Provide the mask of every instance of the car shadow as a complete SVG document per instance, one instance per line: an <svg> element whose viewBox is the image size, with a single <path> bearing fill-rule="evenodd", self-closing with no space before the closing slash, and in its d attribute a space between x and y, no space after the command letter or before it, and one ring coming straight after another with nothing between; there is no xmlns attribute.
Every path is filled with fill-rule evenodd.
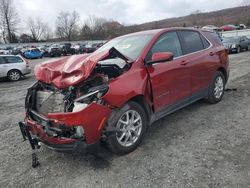
<svg viewBox="0 0 250 188"><path fill-rule="evenodd" d="M183 121L183 117L188 116L190 111L196 111L200 108L207 106L208 104L201 100L194 103L165 117L153 123L149 128L144 139L141 144L129 157L142 157L140 156L152 152L152 147L155 149L160 146L155 145L160 142L164 142L165 146L166 147L171 144L172 140L180 136L182 136L186 133L181 129L186 126L178 124L178 121ZM104 169L109 168L111 164L110 164L114 157L128 157L127 155L121 156L114 154L107 149L103 143L99 143L99 144L87 151L87 152L78 150L80 151L65 154L63 158L63 163L68 160L72 162L75 161L81 162L80 163L85 166L90 165L91 168L96 169ZM200 126L197 124L192 126L191 132Z"/></svg>
<svg viewBox="0 0 250 188"><path fill-rule="evenodd" d="M1 82L8 83L17 83L18 82L27 80L31 78L31 76L29 75L25 75L27 76L23 76L19 79L21 80L15 81L11 81L7 78L0 78L0 84Z"/></svg>

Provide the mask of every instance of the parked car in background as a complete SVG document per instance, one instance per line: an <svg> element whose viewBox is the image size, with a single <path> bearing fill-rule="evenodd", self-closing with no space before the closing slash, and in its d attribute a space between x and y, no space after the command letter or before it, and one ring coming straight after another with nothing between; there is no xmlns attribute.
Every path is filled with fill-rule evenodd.
<svg viewBox="0 0 250 188"><path fill-rule="evenodd" d="M64 56L68 55L72 55L76 54L76 52L75 48L72 47L71 43L63 43L65 44L61 45L61 49L62 53Z"/></svg>
<svg viewBox="0 0 250 188"><path fill-rule="evenodd" d="M50 47L46 49L45 50L43 56L46 57L60 57L62 54L62 52L60 48L55 46L54 47Z"/></svg>
<svg viewBox="0 0 250 188"><path fill-rule="evenodd" d="M2 54L7 55L12 53L12 49L14 48L8 47L3 47L5 48L0 48L0 56Z"/></svg>
<svg viewBox="0 0 250 188"><path fill-rule="evenodd" d="M6 77L10 80L12 81L16 81L20 79L21 77L30 73L31 73L31 70L29 66L28 61L21 57L22 56L8 55L0 55L0 76L1 78Z"/></svg>
<svg viewBox="0 0 250 188"><path fill-rule="evenodd" d="M12 55L19 55L23 56L22 47L15 47L12 51Z"/></svg>
<svg viewBox="0 0 250 188"><path fill-rule="evenodd" d="M212 25L206 25L201 28L203 29L217 32L221 32L222 30L222 29L216 26Z"/></svg>
<svg viewBox="0 0 250 188"><path fill-rule="evenodd" d="M168 28L139 32L119 37L108 42L92 54L77 55L72 57L65 58L42 64L36 66L35 71L37 82L28 89L25 104L26 117L23 122L18 122L24 138L28 138L33 149L41 142L54 150L63 151L71 151L77 148L87 148L101 140L115 153L125 154L135 150L142 140L149 125L163 117L200 99L204 99L213 104L221 101L229 74L229 60L227 50L214 32L183 28Z"/></svg>
<svg viewBox="0 0 250 188"><path fill-rule="evenodd" d="M232 25L226 25L219 27L223 30L221 31L229 31L236 30L236 26Z"/></svg>
<svg viewBox="0 0 250 188"><path fill-rule="evenodd" d="M80 50L81 44L76 44L72 45L72 49L73 47L75 50L75 54L79 54L80 52Z"/></svg>
<svg viewBox="0 0 250 188"><path fill-rule="evenodd" d="M244 50L250 50L250 40L245 36L240 36L238 37L225 37L221 38L223 39L222 41L223 45L227 47L230 53L239 53Z"/></svg>
<svg viewBox="0 0 250 188"><path fill-rule="evenodd" d="M239 28L242 29L246 29L247 28L245 24L239 24Z"/></svg>
<svg viewBox="0 0 250 188"><path fill-rule="evenodd" d="M35 59L42 58L43 57L43 53L37 48L31 48L29 49L23 53L23 57L25 57L27 59Z"/></svg>
<svg viewBox="0 0 250 188"><path fill-rule="evenodd" d="M94 47L91 46L93 45L88 44L81 48L83 50L80 52L85 53L92 53L97 49Z"/></svg>

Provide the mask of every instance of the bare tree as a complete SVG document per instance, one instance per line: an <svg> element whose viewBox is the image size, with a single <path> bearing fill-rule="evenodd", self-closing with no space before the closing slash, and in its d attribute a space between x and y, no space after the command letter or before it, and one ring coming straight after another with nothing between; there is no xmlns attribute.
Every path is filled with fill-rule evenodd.
<svg viewBox="0 0 250 188"><path fill-rule="evenodd" d="M47 41L48 40L53 38L53 34L52 30L48 25L45 30L43 35L43 39Z"/></svg>
<svg viewBox="0 0 250 188"><path fill-rule="evenodd" d="M13 5L13 1L11 0L0 0L0 21L2 25L3 28L2 28L4 36L2 37L5 39L7 38L10 43L14 42L14 40L13 36L14 36L17 29L17 27L16 27L19 21L18 16Z"/></svg>
<svg viewBox="0 0 250 188"><path fill-rule="evenodd" d="M242 3L241 1L240 6L249 6L250 4L250 0L242 0Z"/></svg>
<svg viewBox="0 0 250 188"><path fill-rule="evenodd" d="M200 10L196 10L194 11L190 14L191 22L193 26L198 26L200 24L200 20L199 16L202 12Z"/></svg>
<svg viewBox="0 0 250 188"><path fill-rule="evenodd" d="M78 32L78 24L77 26L79 19L79 14L75 11L71 12L73 13L67 12L60 12L57 18L56 23L56 32L58 36L62 38L66 38L68 41L72 40L72 38L76 37Z"/></svg>
<svg viewBox="0 0 250 188"><path fill-rule="evenodd" d="M31 35L34 41L39 41L45 34L45 33L48 29L48 24L43 22L41 19L41 18L38 17L34 20L33 18L29 17L27 23L27 25L31 33Z"/></svg>

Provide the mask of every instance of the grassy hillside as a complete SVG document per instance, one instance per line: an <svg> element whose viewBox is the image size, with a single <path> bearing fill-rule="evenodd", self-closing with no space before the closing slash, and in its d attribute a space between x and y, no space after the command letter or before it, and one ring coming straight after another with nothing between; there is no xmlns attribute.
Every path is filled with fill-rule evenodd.
<svg viewBox="0 0 250 188"><path fill-rule="evenodd" d="M126 26L126 30L130 31L134 31L161 28L170 27L191 26L197 26L212 25L221 26L227 24L231 24L244 23L244 24L249 26L250 28L250 6L241 6L243 7L238 7L226 9L221 10L217 11L201 13L196 13L188 15L188 16L172 18L155 21L151 22L145 23L138 25Z"/></svg>

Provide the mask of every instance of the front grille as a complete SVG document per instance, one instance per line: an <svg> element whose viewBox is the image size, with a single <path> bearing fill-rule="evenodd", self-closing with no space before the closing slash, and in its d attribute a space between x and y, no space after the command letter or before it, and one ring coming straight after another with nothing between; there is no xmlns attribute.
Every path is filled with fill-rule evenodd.
<svg viewBox="0 0 250 188"><path fill-rule="evenodd" d="M63 94L50 91L37 91L36 96L36 108L37 112L42 113L40 114L46 115L49 113L55 113L64 112L64 100L63 100L65 96Z"/></svg>

